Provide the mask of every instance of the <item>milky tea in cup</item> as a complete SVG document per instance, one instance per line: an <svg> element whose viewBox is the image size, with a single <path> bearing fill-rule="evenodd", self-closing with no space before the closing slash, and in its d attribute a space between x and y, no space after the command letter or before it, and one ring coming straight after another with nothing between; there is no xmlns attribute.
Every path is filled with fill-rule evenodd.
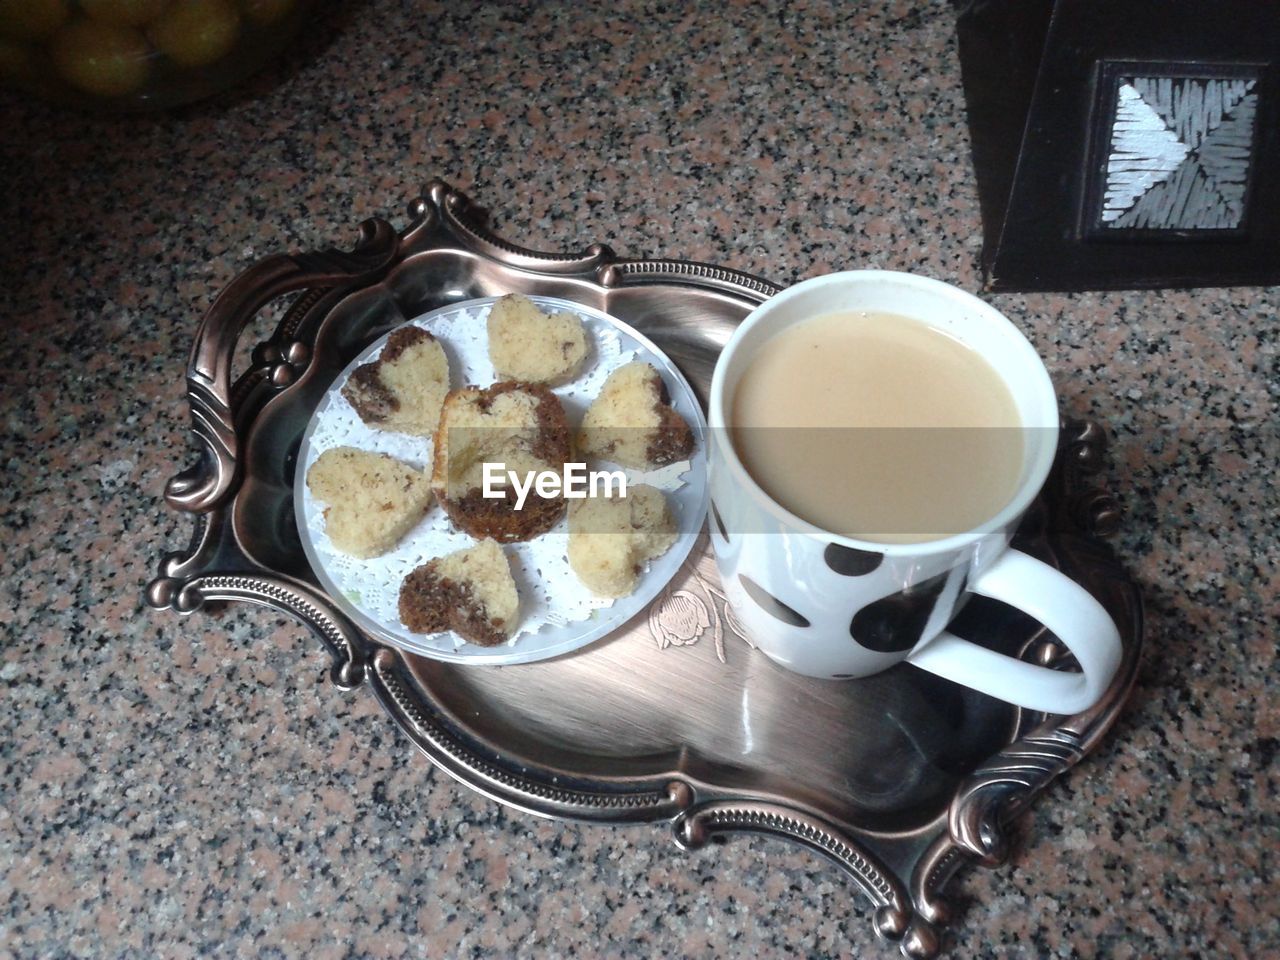
<svg viewBox="0 0 1280 960"><path fill-rule="evenodd" d="M1104 606L1063 572L1011 546L1014 532L1049 476L1058 446L1059 416L1056 394L1042 360L1014 324L987 303L943 282L907 274L871 270L833 274L804 281L762 302L734 331L717 360L709 393L710 538L723 592L744 634L777 665L808 676L836 680L869 677L903 662L1035 711L1071 714L1095 705L1117 671L1121 652L1119 632ZM1079 673L1024 662L989 646L952 634L947 626L974 595L1011 604L1045 626L1074 656Z"/></svg>
<svg viewBox="0 0 1280 960"><path fill-rule="evenodd" d="M993 517L1010 501L1019 486L1024 450L1023 431L1011 390L989 362L976 350L941 329L911 317L876 311L835 311L803 320L778 332L762 345L743 373L730 402L730 439L748 473L770 497L796 516L832 533L883 543L920 543L973 529Z"/></svg>

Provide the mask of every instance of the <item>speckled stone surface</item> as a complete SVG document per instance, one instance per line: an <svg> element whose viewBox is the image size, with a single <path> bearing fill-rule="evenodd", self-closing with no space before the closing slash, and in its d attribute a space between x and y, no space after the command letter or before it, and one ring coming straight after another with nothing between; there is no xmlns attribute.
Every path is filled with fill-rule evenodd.
<svg viewBox="0 0 1280 960"><path fill-rule="evenodd" d="M873 265L921 272L976 289L979 222L949 5L942 3L793 4L781 13L752 6L618 3L583 19L576 4L440 4L376 1L330 5L299 53L233 95L161 118L108 119L61 113L4 95L0 376L0 625L0 957L81 957L700 956L888 956L855 889L825 862L776 841L745 840L681 855L661 830L541 822L471 794L415 756L365 691L343 694L327 683L324 653L291 621L248 607L183 620L144 609L140 595L162 552L185 545L189 522L162 506L162 483L187 457L182 371L197 317L231 276L265 253L351 243L358 218L400 213L429 176L442 176L492 210L498 231L536 248L573 249L604 240L621 252L716 261L784 283L830 269ZM994 297L1045 355L1067 412L1098 417L1114 433L1112 481L1128 512L1118 543L1148 596L1149 646L1132 703L1105 744L1036 805L1009 865L967 875L951 947L954 957L1272 957L1280 955L1277 634L1280 589L1277 488L1277 289Z"/></svg>

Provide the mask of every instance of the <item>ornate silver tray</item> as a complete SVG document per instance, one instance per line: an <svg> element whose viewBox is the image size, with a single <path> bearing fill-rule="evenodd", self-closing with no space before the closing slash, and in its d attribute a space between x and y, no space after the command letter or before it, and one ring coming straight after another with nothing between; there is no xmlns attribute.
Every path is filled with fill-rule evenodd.
<svg viewBox="0 0 1280 960"><path fill-rule="evenodd" d="M146 595L151 606L190 615L211 601L247 601L290 613L315 632L333 656L332 680L343 689L366 685L415 746L446 772L491 798L540 815L612 823L665 822L680 847L699 847L718 835L749 831L790 839L826 856L851 877L871 902L874 929L910 957L933 957L952 914L944 889L960 867L1000 865L1008 853L1008 822L1089 751L1108 730L1130 690L1142 641L1141 595L1100 537L1120 521L1114 501L1091 482L1104 458L1104 434L1094 423L1068 422L1052 479L1019 533L1020 546L1077 578L1107 606L1121 628L1125 652L1121 670L1101 703L1077 717L1057 717L1020 710L904 665L869 680L828 682L788 674L757 652L728 618L704 535L677 577L653 603L614 635L570 656L516 667L470 667L416 658L366 638L321 591L300 547L292 503L293 475L302 431L329 382L364 345L405 320L446 303L514 291L572 299L615 315L648 335L704 392L720 348L737 322L778 288L725 268L673 260L627 260L596 244L580 255L548 255L515 246L489 233L465 197L436 180L410 208L412 224L399 234L384 220L365 221L355 250L268 257L243 272L218 297L199 327L187 374L193 433L200 459L167 485L169 506L193 514L195 530L188 550L166 555ZM1047 664L1063 656L1051 636L1008 607L976 597L954 629L960 634ZM239 335L265 305L294 296L276 331L254 350L248 371L233 381L231 368Z"/></svg>

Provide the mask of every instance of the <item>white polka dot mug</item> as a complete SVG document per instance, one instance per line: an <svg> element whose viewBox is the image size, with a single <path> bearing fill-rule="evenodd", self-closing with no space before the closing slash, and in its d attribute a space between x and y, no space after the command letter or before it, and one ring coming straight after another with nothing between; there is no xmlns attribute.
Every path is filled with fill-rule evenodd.
<svg viewBox="0 0 1280 960"><path fill-rule="evenodd" d="M787 289L751 312L729 340L715 367L710 394L711 539L726 596L749 638L780 666L813 677L842 679L872 675L902 660L995 697L1036 711L1075 714L1095 704L1114 677L1122 653L1117 629L1099 602L1055 568L1010 547L1010 538L1046 480L1056 452L1059 416L1053 384L1033 347L1008 319L978 298L939 281L902 273L866 270L819 276ZM803 520L772 499L749 474L733 446L729 419L733 395L750 361L774 335L806 319L843 311L899 314L935 326L979 352L1009 387L1025 437L1017 492L995 516L971 530L916 543L887 543L833 534ZM946 628L973 594L1009 603L1046 626L1074 655L1080 671L1062 671L1018 660L950 634Z"/></svg>

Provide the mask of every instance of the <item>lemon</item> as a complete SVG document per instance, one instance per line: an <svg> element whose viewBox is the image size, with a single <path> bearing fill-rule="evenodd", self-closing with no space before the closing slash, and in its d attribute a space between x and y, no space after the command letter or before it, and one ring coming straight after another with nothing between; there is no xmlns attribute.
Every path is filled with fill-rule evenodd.
<svg viewBox="0 0 1280 960"><path fill-rule="evenodd" d="M174 0L162 16L152 23L148 30L148 35L156 47L178 64L189 67L203 66L219 60L231 50L239 33L240 19L237 9L227 0Z"/></svg>
<svg viewBox="0 0 1280 960"><path fill-rule="evenodd" d="M0 0L0 34L14 40L41 40L51 35L68 19L69 9L66 0Z"/></svg>
<svg viewBox="0 0 1280 960"><path fill-rule="evenodd" d="M133 28L99 23L88 20L79 20L63 28L51 42L51 54L60 73L68 82L89 93L109 97L126 95L142 85L148 75L150 50L143 35Z"/></svg>
<svg viewBox="0 0 1280 960"><path fill-rule="evenodd" d="M250 21L259 25L269 25L282 19L290 12L294 5L294 0L241 0L241 8Z"/></svg>
<svg viewBox="0 0 1280 960"><path fill-rule="evenodd" d="M89 17L101 22L118 25L141 26L158 17L168 5L169 0L80 0L80 6Z"/></svg>

